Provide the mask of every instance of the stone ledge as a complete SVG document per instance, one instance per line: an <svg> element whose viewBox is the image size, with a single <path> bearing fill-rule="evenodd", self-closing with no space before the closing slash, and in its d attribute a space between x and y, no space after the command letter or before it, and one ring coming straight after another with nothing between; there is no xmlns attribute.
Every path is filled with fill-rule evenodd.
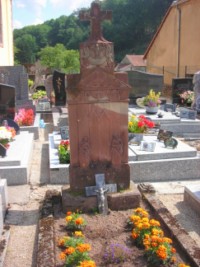
<svg viewBox="0 0 200 267"><path fill-rule="evenodd" d="M63 212L66 212L70 210L75 211L78 209L82 211L83 212L90 212L93 210L97 209L98 205L97 204L97 198L96 196L86 197L82 195L74 194L71 191L69 186L66 186L62 187L62 202ZM108 208L111 210L125 210L135 208L139 206L140 204L141 196L138 190L133 183L132 181L131 184L130 189L121 192L115 193L108 193L107 196L108 204Z"/></svg>
<svg viewBox="0 0 200 267"><path fill-rule="evenodd" d="M194 186L186 186L184 189L184 200L196 213L200 215L200 186L196 185Z"/></svg>
<svg viewBox="0 0 200 267"><path fill-rule="evenodd" d="M155 194L142 193L143 200L145 200L156 214L158 220L165 225L166 228L170 234L173 240L177 243L186 259L192 267L199 267L200 265L200 249L196 243L182 227L160 200L156 198Z"/></svg>

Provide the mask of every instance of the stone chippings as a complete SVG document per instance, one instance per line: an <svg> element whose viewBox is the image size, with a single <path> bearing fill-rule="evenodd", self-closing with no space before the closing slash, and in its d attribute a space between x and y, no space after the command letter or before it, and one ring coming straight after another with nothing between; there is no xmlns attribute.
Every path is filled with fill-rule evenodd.
<svg viewBox="0 0 200 267"><path fill-rule="evenodd" d="M180 249L181 252L192 267L199 267L200 265L200 249L196 243L189 235L185 230L186 229L182 228L178 222L169 211L162 203L154 194L143 193L143 198L150 206L156 213L155 214L158 218L159 221L164 224L168 231L174 241L175 245L176 243Z"/></svg>

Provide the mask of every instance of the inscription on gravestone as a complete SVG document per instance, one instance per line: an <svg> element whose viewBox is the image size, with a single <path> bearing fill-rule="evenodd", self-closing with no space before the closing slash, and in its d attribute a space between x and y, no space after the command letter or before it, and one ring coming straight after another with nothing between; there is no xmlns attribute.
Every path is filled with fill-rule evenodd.
<svg viewBox="0 0 200 267"><path fill-rule="evenodd" d="M180 118L188 119L193 120L197 119L196 118L197 112L196 110L191 110L184 108L183 107L180 111Z"/></svg>
<svg viewBox="0 0 200 267"><path fill-rule="evenodd" d="M164 111L169 112L175 112L176 110L176 104L167 103L165 104L164 105Z"/></svg>

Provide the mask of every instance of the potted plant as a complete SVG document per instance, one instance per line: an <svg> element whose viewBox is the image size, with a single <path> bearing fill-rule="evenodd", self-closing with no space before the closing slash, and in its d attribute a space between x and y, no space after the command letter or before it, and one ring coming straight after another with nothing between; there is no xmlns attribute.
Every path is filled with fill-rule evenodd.
<svg viewBox="0 0 200 267"><path fill-rule="evenodd" d="M70 163L70 145L69 140L62 140L59 145L58 150L59 160L61 164L66 164Z"/></svg>
<svg viewBox="0 0 200 267"><path fill-rule="evenodd" d="M152 121L148 119L143 115L138 116L134 115L131 115L130 119L129 117L128 127L129 137L129 141L133 142L139 145L143 138L143 134L148 132L149 129L155 127L155 123Z"/></svg>
<svg viewBox="0 0 200 267"><path fill-rule="evenodd" d="M160 92L156 93L153 89L150 89L149 94L144 97L143 99L143 103L146 109L146 113L149 114L155 114L157 113L161 102L160 97L161 92L160 94Z"/></svg>

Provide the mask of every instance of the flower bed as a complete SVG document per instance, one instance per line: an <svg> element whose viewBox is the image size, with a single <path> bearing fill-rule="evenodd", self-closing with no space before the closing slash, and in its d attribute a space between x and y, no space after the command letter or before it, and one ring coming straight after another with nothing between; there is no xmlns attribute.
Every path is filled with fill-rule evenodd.
<svg viewBox="0 0 200 267"><path fill-rule="evenodd" d="M96 215L94 210L92 215L84 214L80 216L88 223L83 229L84 241L91 246L91 250L89 252L89 257L94 261L97 266L105 266L112 267L110 266L130 267L134 266L143 267L156 266L184 267L188 266L181 262L183 261L178 254L176 254L177 262L159 262L159 265L151 264L147 260L146 250L144 245L137 247L132 237L128 238L131 234L132 222L127 228L127 218L134 218L131 216L136 216L131 209L126 211L111 211L109 215L105 216L97 214ZM74 236L66 228L66 223L70 218L65 217L59 220L57 218L55 227L56 231L57 241L61 238L61 233L66 236L67 235ZM60 250L57 246L57 253L56 258L57 262L56 266L70 266L68 265L64 265L63 260L66 260L66 253L61 255L60 254ZM171 255L175 256L175 251L172 245L171 240L163 235L162 239L170 251ZM163 233L159 226L159 222L153 219L150 219L152 229L159 231ZM161 248L156 250L161 257L166 258L161 246ZM144 209L140 209L145 216L149 214ZM142 222L147 226L147 221ZM85 266L95 266L95 265L82 265ZM146 245L147 247L147 241L145 238ZM62 259L60 260L60 255Z"/></svg>

